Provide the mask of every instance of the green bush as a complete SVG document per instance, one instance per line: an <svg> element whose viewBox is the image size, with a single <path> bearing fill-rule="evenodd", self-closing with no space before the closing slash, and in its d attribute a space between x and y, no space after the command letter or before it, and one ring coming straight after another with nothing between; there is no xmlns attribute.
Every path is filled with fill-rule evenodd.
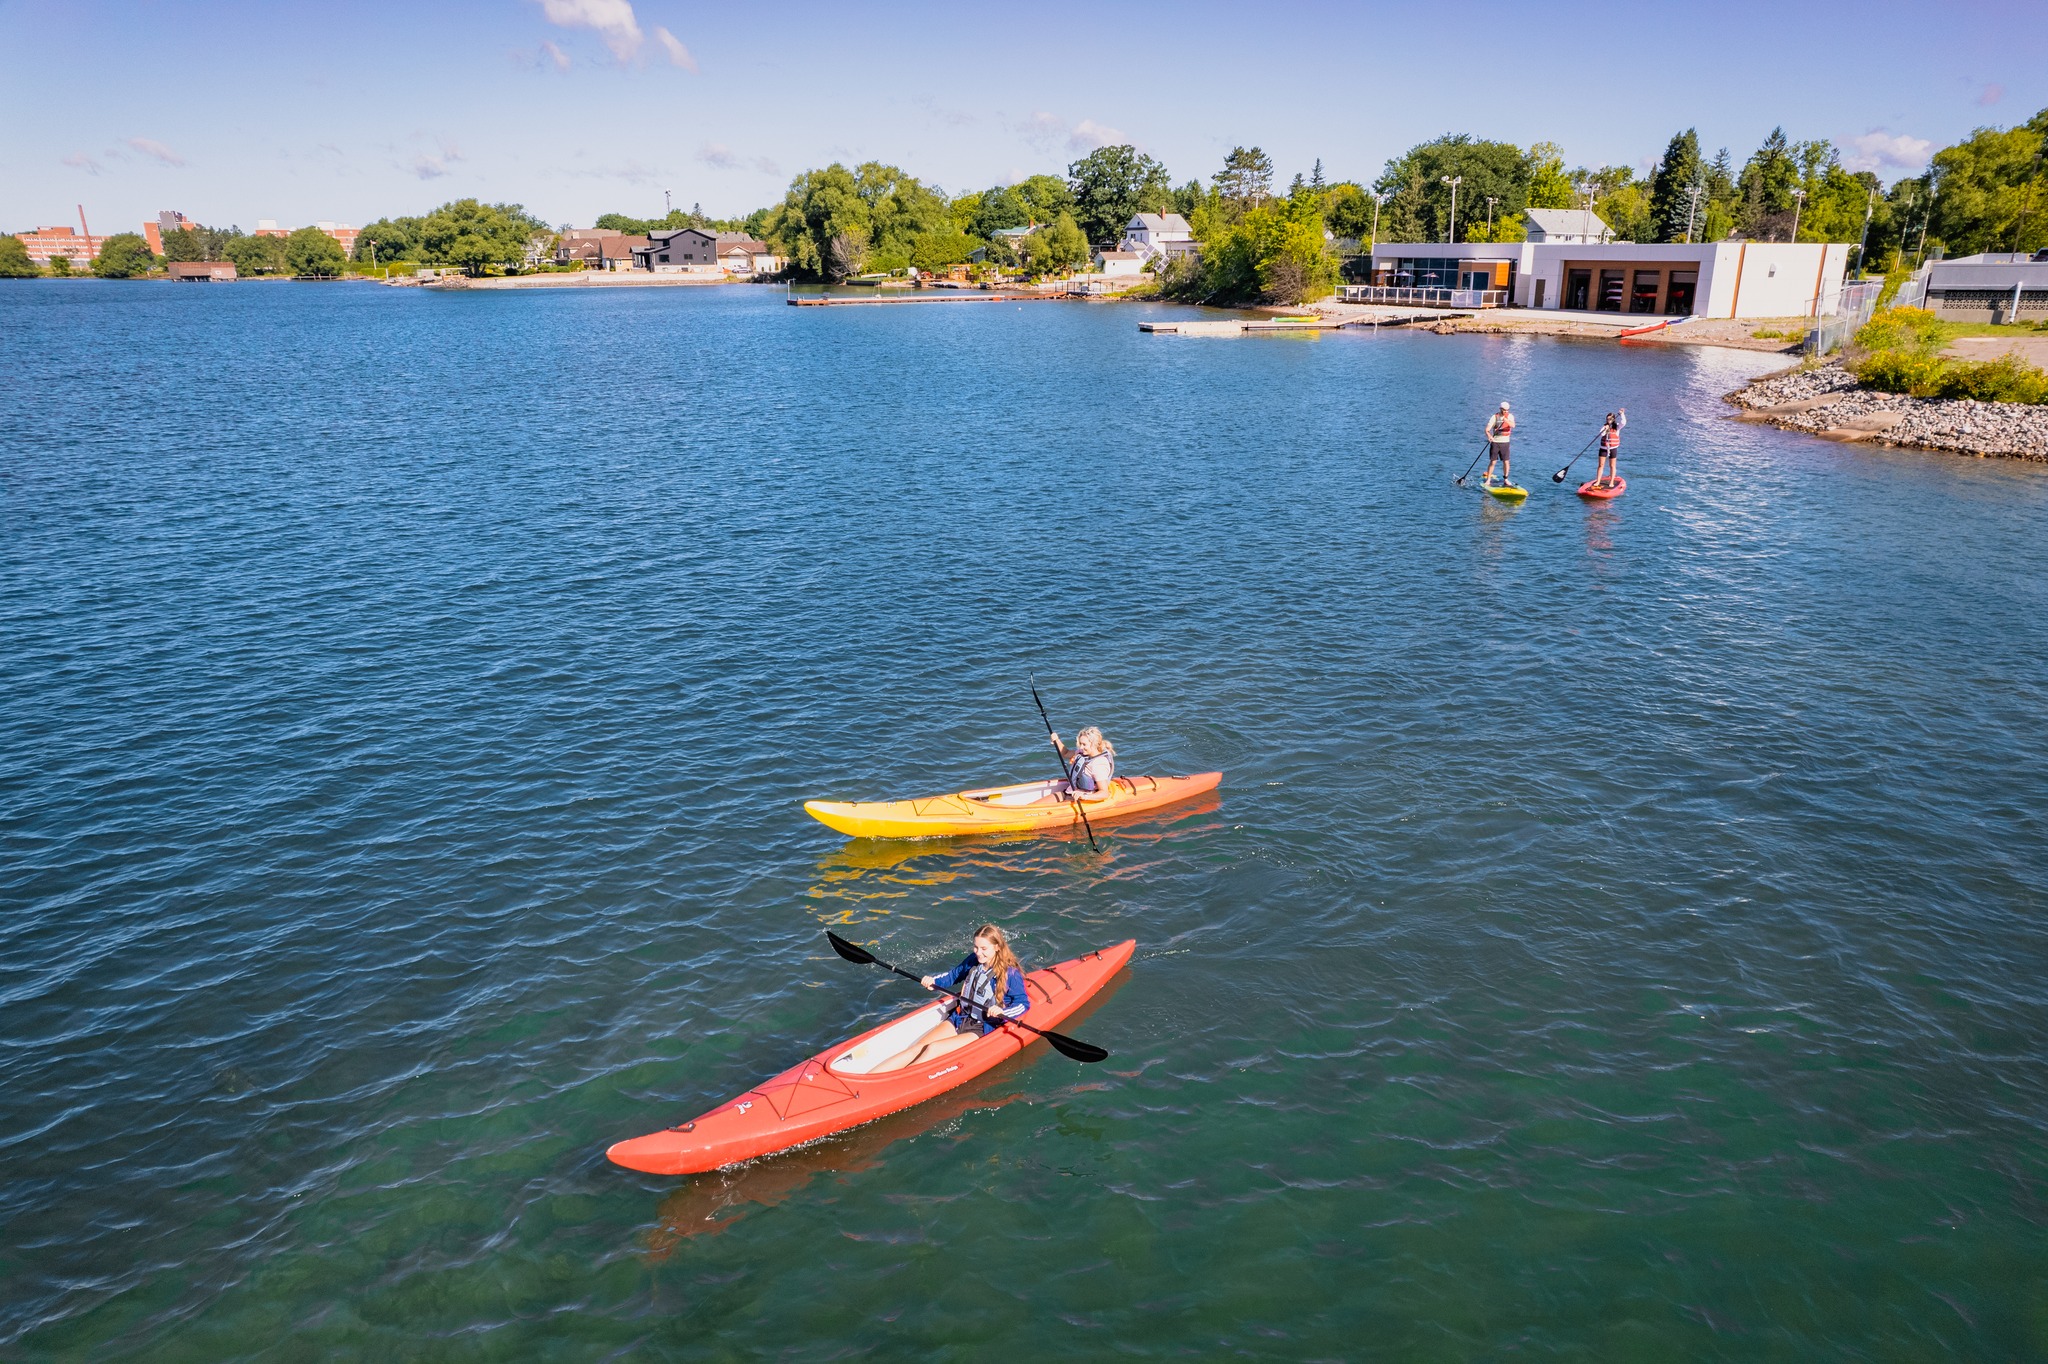
<svg viewBox="0 0 2048 1364"><path fill-rule="evenodd" d="M1937 355L1953 333L1929 310L1905 307L1884 309L1854 335L1854 346L1865 351L1904 350L1929 356Z"/></svg>
<svg viewBox="0 0 2048 1364"><path fill-rule="evenodd" d="M25 245L16 235L0 235L0 278L34 278L41 273L28 256Z"/></svg>
<svg viewBox="0 0 2048 1364"><path fill-rule="evenodd" d="M1934 396L1945 366L1938 358L1902 349L1889 349L1872 352L1860 358L1848 367L1865 386L1884 391L1925 397Z"/></svg>
<svg viewBox="0 0 2048 1364"><path fill-rule="evenodd" d="M2048 403L2048 371L2026 363L2016 356L2009 354L1984 362L1951 362L1945 366L1940 379L1938 397L1967 398L1980 401L2033 404Z"/></svg>

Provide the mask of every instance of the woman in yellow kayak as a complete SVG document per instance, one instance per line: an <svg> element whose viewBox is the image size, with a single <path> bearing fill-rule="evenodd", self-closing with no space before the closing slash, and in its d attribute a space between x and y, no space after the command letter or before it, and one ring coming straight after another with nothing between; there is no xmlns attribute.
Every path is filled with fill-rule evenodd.
<svg viewBox="0 0 2048 1364"><path fill-rule="evenodd" d="M1050 734L1050 740L1068 773L1067 790L1061 794L1066 799L1101 799L1111 792L1115 768L1115 751L1098 727L1089 726L1078 732L1074 749L1070 750L1063 745L1057 732Z"/></svg>
<svg viewBox="0 0 2048 1364"><path fill-rule="evenodd" d="M1006 1019L1021 1016L1031 1007L1021 967L1002 928L986 923L975 931L972 953L946 973L921 977L921 984L928 990L941 988L953 991L960 997L937 1024L908 1047L875 1067L875 1072L890 1071L933 1060L966 1045L995 1030Z"/></svg>

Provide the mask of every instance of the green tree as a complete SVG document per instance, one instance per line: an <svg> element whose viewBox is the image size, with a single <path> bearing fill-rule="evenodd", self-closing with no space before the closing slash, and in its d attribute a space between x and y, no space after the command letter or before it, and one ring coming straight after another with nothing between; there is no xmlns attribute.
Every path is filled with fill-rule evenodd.
<svg viewBox="0 0 2048 1364"><path fill-rule="evenodd" d="M155 267L156 259L142 235L131 233L122 233L106 238L93 265L93 273L101 278L124 279L146 273Z"/></svg>
<svg viewBox="0 0 2048 1364"><path fill-rule="evenodd" d="M527 214L520 204L485 204L471 197L438 206L419 223L419 258L427 262L457 264L474 276L493 265L515 266L523 262L532 236L550 231L547 225ZM486 247L480 256L473 246L465 246L464 258L456 259L456 245L469 236L477 239Z"/></svg>
<svg viewBox="0 0 2048 1364"><path fill-rule="evenodd" d="M52 277L67 277L73 273L72 264L69 256L53 256L47 264Z"/></svg>
<svg viewBox="0 0 2048 1364"><path fill-rule="evenodd" d="M1076 223L1092 243L1114 243L1120 240L1130 219L1139 212L1159 212L1167 206L1172 192L1165 166L1129 145L1105 146L1070 164L1068 182Z"/></svg>
<svg viewBox="0 0 2048 1364"><path fill-rule="evenodd" d="M252 276L257 275L282 273L287 267L284 237L257 235L239 238L229 243L224 252L227 259L235 264L239 274Z"/></svg>
<svg viewBox="0 0 2048 1364"><path fill-rule="evenodd" d="M356 240L356 255L362 259L374 259L380 262L419 259L422 234L422 220L417 217L381 218L362 229Z"/></svg>
<svg viewBox="0 0 2048 1364"><path fill-rule="evenodd" d="M978 240L957 228L949 226L925 232L917 237L910 252L910 263L923 271L935 273L944 271L948 267L968 261L980 244Z"/></svg>
<svg viewBox="0 0 2048 1364"><path fill-rule="evenodd" d="M1529 204L1530 156L1512 144L1477 140L1467 135L1447 135L1413 147L1401 157L1389 162L1374 188L1391 196L1384 212L1381 236L1384 240L1450 241L1452 196L1444 177L1458 178L1456 240L1470 239L1466 226L1475 220L1484 223L1488 212L1487 198L1494 198L1494 220L1519 219Z"/></svg>
<svg viewBox="0 0 2048 1364"><path fill-rule="evenodd" d="M1795 202L1792 191L1799 187L1800 171L1782 127L1776 127L1746 163L1736 183L1735 221L1739 230L1752 239L1790 240Z"/></svg>
<svg viewBox="0 0 2048 1364"><path fill-rule="evenodd" d="M1067 181L1056 175L1039 174L1026 177L1011 188L1023 203L1032 223L1051 224L1063 213L1075 212L1074 195Z"/></svg>
<svg viewBox="0 0 2048 1364"><path fill-rule="evenodd" d="M1238 145L1226 156L1223 169L1212 176L1217 196L1228 204L1232 212L1242 214L1270 197L1273 168L1271 159L1257 145L1248 149Z"/></svg>
<svg viewBox="0 0 2048 1364"><path fill-rule="evenodd" d="M1978 128L1969 139L1937 152L1932 161L1933 191L1928 230L1929 243L1938 242L1950 256L1989 251L2035 251L2048 244L2048 181L2044 181L2044 145L2048 145L2048 110L2043 110L2027 123L2010 129Z"/></svg>
<svg viewBox="0 0 2048 1364"><path fill-rule="evenodd" d="M1526 207L1550 209L1572 208L1576 202L1561 147L1552 142L1540 142L1531 146L1523 156L1529 179Z"/></svg>
<svg viewBox="0 0 2048 1364"><path fill-rule="evenodd" d="M206 243L199 233L188 229L176 229L161 234L163 245L163 259L167 262L197 262L207 259L205 252Z"/></svg>
<svg viewBox="0 0 2048 1364"><path fill-rule="evenodd" d="M1180 296L1229 303L1249 302L1257 299L1286 304L1297 304L1330 293L1335 281L1335 265L1324 245L1325 224L1311 195L1281 200L1247 211L1236 223L1219 223L1204 244L1200 273L1183 280L1169 270L1161 288Z"/></svg>
<svg viewBox="0 0 2048 1364"><path fill-rule="evenodd" d="M286 262L295 276L321 278L339 276L346 262L346 256L339 244L319 228L310 226L294 230L284 241Z"/></svg>
<svg viewBox="0 0 2048 1364"><path fill-rule="evenodd" d="M1089 243L1071 214L1062 213L1054 222L1033 232L1024 238L1019 248L1020 262L1028 274L1034 277L1060 274L1087 266L1090 258Z"/></svg>
<svg viewBox="0 0 2048 1364"><path fill-rule="evenodd" d="M997 186L978 195L966 229L974 236L987 240L998 230L1026 225L1031 214L1023 199L1013 187Z"/></svg>
<svg viewBox="0 0 2048 1364"><path fill-rule="evenodd" d="M0 278L26 278L35 277L40 273L28 255L25 244L19 237L11 235L0 235Z"/></svg>
<svg viewBox="0 0 2048 1364"><path fill-rule="evenodd" d="M1323 196L1323 213L1329 229L1339 237L1366 241L1371 231L1374 205L1371 196L1355 183L1342 182L1328 187Z"/></svg>
<svg viewBox="0 0 2048 1364"><path fill-rule="evenodd" d="M1704 168L1696 129L1689 128L1671 138L1650 182L1648 215L1651 231L1646 239L1669 243L1684 241L1688 232L1697 230L1697 197L1705 192Z"/></svg>

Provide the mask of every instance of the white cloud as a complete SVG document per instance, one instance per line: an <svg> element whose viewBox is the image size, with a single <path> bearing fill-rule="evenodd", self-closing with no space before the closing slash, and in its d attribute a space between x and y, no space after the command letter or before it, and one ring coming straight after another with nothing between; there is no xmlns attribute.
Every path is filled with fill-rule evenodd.
<svg viewBox="0 0 2048 1364"><path fill-rule="evenodd" d="M459 149L452 144L443 144L439 154L420 153L415 156L411 168L412 172L421 180L430 180L443 177L453 173L449 166L465 159Z"/></svg>
<svg viewBox="0 0 2048 1364"><path fill-rule="evenodd" d="M1046 153L1062 150L1073 153L1087 153L1104 146L1127 141L1125 135L1119 130L1085 118L1073 124L1054 114L1037 110L1025 119L1016 121L1015 128L1031 146Z"/></svg>
<svg viewBox="0 0 2048 1364"><path fill-rule="evenodd" d="M148 138L135 137L126 139L126 145L136 151L150 157L167 166L174 167L182 167L186 164L184 159L162 143Z"/></svg>
<svg viewBox="0 0 2048 1364"><path fill-rule="evenodd" d="M686 46L664 27L656 27L653 31L655 38L664 50L665 54L672 65L694 74L698 74L698 65L694 57Z"/></svg>
<svg viewBox="0 0 2048 1364"><path fill-rule="evenodd" d="M101 173L102 168L98 162L82 151L76 151L62 158L62 164L95 176Z"/></svg>
<svg viewBox="0 0 2048 1364"><path fill-rule="evenodd" d="M561 28L587 28L597 32L619 62L626 63L636 57L645 38L629 0L539 0L544 20Z"/></svg>
<svg viewBox="0 0 2048 1364"><path fill-rule="evenodd" d="M1121 131L1098 123L1091 119L1082 119L1072 130L1067 140L1068 149L1077 152L1091 152L1105 146L1125 143L1129 140Z"/></svg>
<svg viewBox="0 0 2048 1364"><path fill-rule="evenodd" d="M706 165L723 170L752 170L769 175L780 175L779 168L775 162L764 156L748 158L719 143L707 143L697 152L696 159Z"/></svg>
<svg viewBox="0 0 2048 1364"><path fill-rule="evenodd" d="M567 53L558 45L549 39L540 44L541 57L552 65L558 71L567 71L572 63Z"/></svg>
<svg viewBox="0 0 2048 1364"><path fill-rule="evenodd" d="M1843 145L1842 166L1853 173L1885 169L1914 170L1924 166L1933 147L1931 140L1904 135L1894 135L1879 129L1874 129L1864 134L1847 140Z"/></svg>

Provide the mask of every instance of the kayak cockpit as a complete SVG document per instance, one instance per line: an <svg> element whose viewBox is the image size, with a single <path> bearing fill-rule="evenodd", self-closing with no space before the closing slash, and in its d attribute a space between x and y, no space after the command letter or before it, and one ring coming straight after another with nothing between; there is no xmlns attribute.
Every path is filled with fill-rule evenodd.
<svg viewBox="0 0 2048 1364"><path fill-rule="evenodd" d="M950 1003L942 1000L919 1010L867 1037L832 1058L828 1066L834 1072L846 1075L867 1075L876 1073L875 1068L882 1062L906 1050L921 1036L939 1023Z"/></svg>
<svg viewBox="0 0 2048 1364"><path fill-rule="evenodd" d="M961 798L983 804L1009 808L1056 803L1066 788L1065 781L1055 779L1009 786L960 792Z"/></svg>

